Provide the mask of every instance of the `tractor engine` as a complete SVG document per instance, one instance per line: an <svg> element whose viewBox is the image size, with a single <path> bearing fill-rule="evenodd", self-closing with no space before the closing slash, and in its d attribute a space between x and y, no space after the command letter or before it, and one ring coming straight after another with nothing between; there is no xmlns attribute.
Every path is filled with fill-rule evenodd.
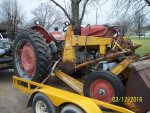
<svg viewBox="0 0 150 113"><path fill-rule="evenodd" d="M92 49L85 49L85 47L81 47L81 48L76 49L76 62L77 64L82 63L86 61L92 60L97 58L98 57L98 53L100 53L95 49L96 50Z"/></svg>
<svg viewBox="0 0 150 113"><path fill-rule="evenodd" d="M113 35L117 33L116 29L114 27L105 25L101 26L103 25L92 26L88 25L89 26L83 27L81 29L81 35L83 36L87 36L87 40L88 40L88 36L101 37L99 38L103 37L108 38L113 38ZM86 61L95 59L99 57L100 57L99 48L98 46L86 46L86 42L84 47L79 47L79 48L77 47L76 51L76 55L77 63L82 63Z"/></svg>

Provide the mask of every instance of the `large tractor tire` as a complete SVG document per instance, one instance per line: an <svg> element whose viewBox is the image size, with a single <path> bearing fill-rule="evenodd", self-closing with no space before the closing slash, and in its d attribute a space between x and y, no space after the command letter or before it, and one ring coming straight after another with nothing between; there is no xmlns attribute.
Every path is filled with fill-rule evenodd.
<svg viewBox="0 0 150 113"><path fill-rule="evenodd" d="M86 79L84 85L83 91L85 96L89 97L102 101L113 104L120 105L122 102L118 99L121 99L123 97L124 93L124 87L121 80L120 80L118 76L115 75L110 72L104 71L99 71L95 72L92 72Z"/></svg>
<svg viewBox="0 0 150 113"><path fill-rule="evenodd" d="M47 43L46 43L44 39L38 32L31 30L27 31L24 31L19 34L14 43L13 54L14 57L13 60L14 67L17 75L18 76L25 79L34 81L39 82L40 82L47 76L49 71L48 72L48 67L50 67L51 61L51 53Z"/></svg>

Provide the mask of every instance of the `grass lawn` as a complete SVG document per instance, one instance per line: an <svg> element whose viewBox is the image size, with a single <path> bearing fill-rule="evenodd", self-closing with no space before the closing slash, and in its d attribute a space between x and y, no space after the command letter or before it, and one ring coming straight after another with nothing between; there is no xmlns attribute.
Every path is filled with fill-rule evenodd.
<svg viewBox="0 0 150 113"><path fill-rule="evenodd" d="M136 49L136 54L143 55L147 53L150 53L150 38L144 38L146 39L140 38L141 39L137 38L131 38L132 41L138 43L140 43L144 46L139 47L141 48Z"/></svg>

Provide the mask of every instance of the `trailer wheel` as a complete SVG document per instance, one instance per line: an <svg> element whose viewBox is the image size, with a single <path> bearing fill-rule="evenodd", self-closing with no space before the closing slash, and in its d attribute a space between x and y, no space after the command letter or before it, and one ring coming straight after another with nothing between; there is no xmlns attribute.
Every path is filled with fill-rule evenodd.
<svg viewBox="0 0 150 113"><path fill-rule="evenodd" d="M81 108L77 106L72 104L69 104L64 107L62 109L60 113L85 113Z"/></svg>
<svg viewBox="0 0 150 113"><path fill-rule="evenodd" d="M48 49L48 45L44 40L44 39L39 33L32 30L28 30L30 31L24 31L18 35L18 36L15 41L13 50L13 54L14 58L13 59L14 67L16 71L17 75L18 76L22 78L38 82L41 82L48 74L48 67L50 67L51 62L51 53L49 47Z"/></svg>
<svg viewBox="0 0 150 113"><path fill-rule="evenodd" d="M33 110L34 113L56 113L55 107L54 106L47 96L46 96L41 93L37 93L34 97L32 104Z"/></svg>
<svg viewBox="0 0 150 113"><path fill-rule="evenodd" d="M99 72L94 72L89 75L85 81L83 91L85 96L90 97L95 99L100 100L105 102L114 104L119 105L121 104L121 101L115 100L115 96L116 98L123 97L124 92L124 88L122 82L119 78L119 77L115 75L110 72L104 71L97 71Z"/></svg>

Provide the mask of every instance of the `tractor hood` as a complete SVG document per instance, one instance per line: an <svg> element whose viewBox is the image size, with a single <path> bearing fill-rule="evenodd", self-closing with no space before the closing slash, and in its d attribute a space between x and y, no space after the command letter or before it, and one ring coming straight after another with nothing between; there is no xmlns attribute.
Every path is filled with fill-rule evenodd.
<svg viewBox="0 0 150 113"><path fill-rule="evenodd" d="M88 36L103 37L107 37L108 38L113 37L114 33L115 35L117 31L116 30L113 26L108 26L98 25L96 26L90 26L82 27L81 30L81 35L84 36Z"/></svg>

